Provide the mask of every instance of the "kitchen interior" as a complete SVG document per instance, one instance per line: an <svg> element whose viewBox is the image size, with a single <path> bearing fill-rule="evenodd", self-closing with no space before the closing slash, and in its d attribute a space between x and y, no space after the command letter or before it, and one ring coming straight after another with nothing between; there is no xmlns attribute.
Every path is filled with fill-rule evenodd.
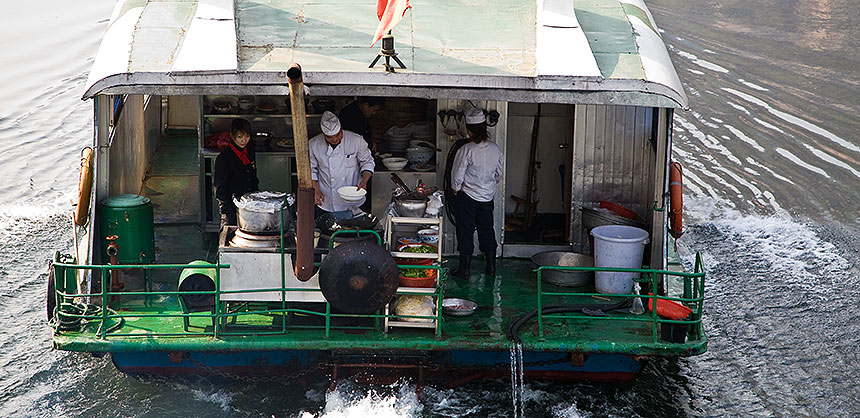
<svg viewBox="0 0 860 418"><path fill-rule="evenodd" d="M461 120L464 109L475 106L498 115L498 122L489 128L490 135L502 148L506 156L505 176L495 192L495 225L503 256L530 256L528 247L574 246L573 250L587 250L587 235L582 232L582 207L598 207L600 201L610 201L623 205L640 215L647 213L650 189L641 182L651 168L645 162L650 151L651 108L635 107L517 103L444 99L385 98L381 111L368 120L377 146L376 170L369 189L370 212L384 220L394 186L390 173L395 172L410 188L419 182L442 189L449 150L464 133ZM124 170L112 170L109 188L99 198L125 193L146 193L149 188L171 204L154 202L156 224L198 224L206 233L217 233L219 215L212 185L214 160L220 150L205 141L213 136L226 133L234 116L248 119L256 133L257 160L260 189L292 193L296 191L295 154L291 145L292 129L287 96L130 96L116 126L127 131L115 134L109 156L113 166L122 166ZM356 97L307 98L308 137L319 133L319 119L323 110L339 111ZM394 172L377 157L402 156L411 139L436 148L425 163L408 163ZM611 147L629 149L614 166L592 163L595 153L612 152ZM445 216L446 233L440 237L445 255L455 253L454 227ZM613 117L618 119L616 132L595 132L589 121ZM604 181L585 184L574 174L589 171L604 171ZM104 106L105 117L111 120L111 106ZM123 141L127 137L145 137L145 141ZM215 107L217 99L224 98L220 108ZM121 123L126 119L137 119L136 123ZM403 132L409 135L405 142Z"/></svg>
<svg viewBox="0 0 860 418"><path fill-rule="evenodd" d="M491 137L506 154L505 174L496 191L494 221L501 256L527 258L541 251L558 250L590 252L584 214L587 208L599 209L600 201L615 201L642 215L647 212L650 186L641 182L649 177L647 160L654 157L650 133L653 116L649 108L558 104L534 104L446 99L385 98L381 110L369 120L376 148L376 168L369 189L370 212L380 220L375 229L390 239L411 238L421 241L416 231L436 228L437 259L456 252L454 228L446 205L437 219L398 226L396 232L386 236L386 218L395 188L394 172L410 189L421 183L428 189L443 189L445 169L456 140L465 136L462 114L470 106L486 110ZM141 194L151 200L154 212L154 237L157 263L185 263L197 259L215 261L220 253L228 262L239 253L254 253L246 262L233 262L222 279L227 290L249 275L280 277L279 237L264 233L263 241L231 239L218 233L220 217L212 186L214 161L219 152L217 138L228 130L231 119L242 116L252 122L261 190L293 194L297 189L295 153L292 141L292 117L288 96L129 96L126 101L127 112L119 117L117 126L123 127L122 119L138 118L133 129L115 136L110 152L111 165L124 170L111 170L110 196L123 193ZM307 97L305 112L309 138L320 132L319 119L325 109L337 113L356 97ZM623 150L619 159L597 166L593 162L595 155ZM617 119L614 132L596 130L608 117ZM389 157L408 157L406 164L387 165L382 161ZM595 181L586 183L582 180L588 172L601 172ZM298 292L296 300L315 300L311 292ZM285 252L295 247L290 235L284 237ZM429 151L418 157L408 151L417 146ZM327 243L322 239L317 245L317 253L323 253ZM280 300L279 294L271 292L263 300ZM145 141L124 141L135 136L143 137ZM260 271L260 264L278 271ZM314 287L316 282L295 282ZM137 177L142 187L133 189ZM238 250L247 243L253 249ZM263 289L273 283L257 283ZM129 146L143 149L129 152ZM95 258L104 257L96 250Z"/></svg>

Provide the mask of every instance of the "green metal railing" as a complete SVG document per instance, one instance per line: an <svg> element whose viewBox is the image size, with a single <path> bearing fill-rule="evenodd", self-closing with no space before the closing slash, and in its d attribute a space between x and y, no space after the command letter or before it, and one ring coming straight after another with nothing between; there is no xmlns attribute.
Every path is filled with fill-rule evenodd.
<svg viewBox="0 0 860 418"><path fill-rule="evenodd" d="M363 315L332 313L330 303L325 302L325 311L321 312L287 306L287 292L322 292L318 289L306 288L291 288L286 286L286 260L281 239L281 287L239 290L221 290L221 269L230 268L229 264L194 264L98 265L85 265L68 262L72 257L58 255L52 264L54 275L56 332L65 332L58 324L79 321L99 321L98 338L130 336L210 336L215 337L241 335L275 335L287 333L289 329L323 329L326 338L330 338L332 329L345 328L354 329L363 327L334 327L331 319L340 317L359 318L371 318L375 320L375 328L379 328L379 320L404 318L433 319L441 324L441 304L444 282L447 276L447 268L435 265L397 265L398 269L432 269L437 271L437 286L432 294L436 299L437 307L435 316L413 316L376 313ZM143 270L148 277L151 270L182 269L190 268L215 269L215 291L177 291L156 290L115 292L110 290L111 271ZM148 313L128 311L117 312L110 308L112 297L142 296L147 298L160 297L178 297L183 312L170 312ZM121 326L108 326L110 320L121 323L128 318L182 318L186 325L184 333L168 333L151 330L147 332L111 332L122 330ZM221 302L221 296L227 294L260 293L281 292L280 308L255 310L229 311L226 302ZM253 315L278 315L282 317L279 330L271 326L250 331L229 331L228 319ZM89 270L100 278L100 293L77 293L69 280L74 280L76 270ZM186 312L180 296L213 295L215 302L212 311ZM324 317L324 325L288 325L288 313ZM202 319L211 321L213 325L211 332L206 331L206 326L199 332L188 331L190 319ZM105 309L91 309L73 301L86 298L97 299ZM381 245L381 237L374 231L362 230L358 231L338 231L330 238L330 249L338 233L373 234ZM436 326L436 337L441 336L441 326ZM409 294L417 292L398 291L398 294Z"/></svg>
<svg viewBox="0 0 860 418"><path fill-rule="evenodd" d="M592 267L574 267L542 266L536 269L537 275L537 304L538 334L540 338L544 338L544 321L548 319L563 319L628 321L651 322L652 343L658 343L658 324L678 324L690 326L695 334L695 339L705 338L701 324L704 296L704 283L705 271L701 253L696 253L694 272L680 272L647 268L635 269ZM652 295L618 294L610 294L587 292L547 292L543 291L542 273L549 270L605 272L621 272L640 273L640 277L633 280L642 283L650 283L652 289L658 289L658 279L667 276L680 277L683 281L683 297L675 297ZM575 314L561 313L543 314L544 301L545 297L589 297L601 299L620 298L632 299L637 297L643 299L643 305L647 305L650 298L651 306L656 307L659 300L667 300L677 302L693 310L688 319L680 320L661 319L654 308L649 314L638 315L626 315L589 316L584 314Z"/></svg>

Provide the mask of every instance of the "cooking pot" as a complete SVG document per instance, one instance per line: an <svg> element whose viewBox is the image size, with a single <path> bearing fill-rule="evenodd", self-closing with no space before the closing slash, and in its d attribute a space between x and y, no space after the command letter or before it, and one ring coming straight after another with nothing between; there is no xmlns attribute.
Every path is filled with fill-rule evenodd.
<svg viewBox="0 0 860 418"><path fill-rule="evenodd" d="M429 199L424 195L416 192L408 193L395 197L395 206L398 214L403 217L423 217L426 210Z"/></svg>
<svg viewBox="0 0 860 418"><path fill-rule="evenodd" d="M264 191L246 193L238 200L234 199L238 214L238 227L243 231L254 234L275 234L280 233L281 227L279 219L280 208L285 202L290 200L284 193ZM292 221L292 217L290 211L285 207L283 211L283 229L286 230L290 225Z"/></svg>
<svg viewBox="0 0 860 418"><path fill-rule="evenodd" d="M397 289L399 281L399 274L396 263L390 253L374 241L364 241L358 240L343 243L331 250L321 264L319 272L319 283L321 292L333 308L346 313L359 314L369 314L380 310L392 300Z"/></svg>

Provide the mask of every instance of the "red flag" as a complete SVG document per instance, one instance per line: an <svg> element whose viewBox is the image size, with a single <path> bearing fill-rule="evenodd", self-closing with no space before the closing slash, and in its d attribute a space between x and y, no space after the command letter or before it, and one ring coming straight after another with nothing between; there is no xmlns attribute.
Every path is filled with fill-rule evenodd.
<svg viewBox="0 0 860 418"><path fill-rule="evenodd" d="M406 9L410 8L409 0L377 0L377 15L380 21L376 30L371 47L385 35L389 31L397 25L405 14Z"/></svg>

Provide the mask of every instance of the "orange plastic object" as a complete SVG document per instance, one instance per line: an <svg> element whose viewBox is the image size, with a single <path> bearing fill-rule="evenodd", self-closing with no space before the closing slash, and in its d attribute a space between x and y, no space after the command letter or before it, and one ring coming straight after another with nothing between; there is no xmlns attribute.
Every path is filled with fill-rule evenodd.
<svg viewBox="0 0 860 418"><path fill-rule="evenodd" d="M673 320L681 320L690 315L693 311L689 308L676 302L669 300L657 299L657 314L662 317ZM648 309L653 311L653 299L648 298ZM651 296L651 292L647 295Z"/></svg>
<svg viewBox="0 0 860 418"><path fill-rule="evenodd" d="M429 277L423 278L412 278L401 276L399 278L399 285L406 287L412 287L429 288L434 287L437 275L437 270L433 269L426 269L429 273Z"/></svg>
<svg viewBox="0 0 860 418"><path fill-rule="evenodd" d="M678 239L683 233L683 224L682 219L683 215L682 176L682 169L680 164L676 162L672 162L670 166L670 211L669 215L670 225L669 231L673 238Z"/></svg>
<svg viewBox="0 0 860 418"><path fill-rule="evenodd" d="M608 209L617 215L628 219L635 220L637 219L637 214L631 210L628 209L620 205L611 202L605 201L599 201L600 208Z"/></svg>

